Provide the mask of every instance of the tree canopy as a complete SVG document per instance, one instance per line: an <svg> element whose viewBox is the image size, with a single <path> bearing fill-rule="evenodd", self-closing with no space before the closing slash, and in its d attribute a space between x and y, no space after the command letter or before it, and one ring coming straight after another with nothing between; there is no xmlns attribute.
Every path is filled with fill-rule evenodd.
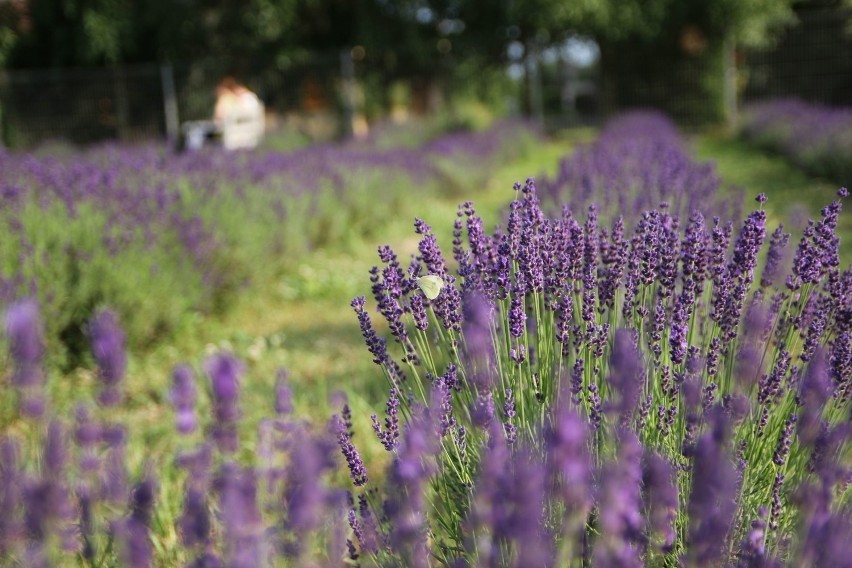
<svg viewBox="0 0 852 568"><path fill-rule="evenodd" d="M651 42L675 26L693 25L709 37L731 37L750 44L763 42L792 19L791 0L579 0L323 0L15 0L0 4L0 65L15 67L69 66L164 60L188 60L201 56L224 57L237 63L247 59L273 62L282 58L361 45L372 51L393 52L400 65L426 69L436 56L451 49L457 57L469 57L500 63L505 59L505 46L509 41L535 39L542 43L556 43L567 35L579 33L605 42L630 38Z"/></svg>

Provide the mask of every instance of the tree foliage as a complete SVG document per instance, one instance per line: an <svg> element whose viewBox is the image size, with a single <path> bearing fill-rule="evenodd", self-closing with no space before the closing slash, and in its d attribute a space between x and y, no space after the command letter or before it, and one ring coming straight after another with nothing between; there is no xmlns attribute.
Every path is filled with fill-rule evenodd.
<svg viewBox="0 0 852 568"><path fill-rule="evenodd" d="M23 0L0 3L0 64L18 67L84 65L170 59L190 59L204 55L240 60L270 60L316 50L332 50L359 44L372 51L394 52L398 66L429 70L440 51L436 42L448 38L454 56L501 63L507 41L535 39L552 44L575 32L610 43L631 38L651 42L666 35L671 28L689 24L698 27L709 37L733 37L750 44L765 42L780 27L792 21L791 0L580 0L326 0Z"/></svg>

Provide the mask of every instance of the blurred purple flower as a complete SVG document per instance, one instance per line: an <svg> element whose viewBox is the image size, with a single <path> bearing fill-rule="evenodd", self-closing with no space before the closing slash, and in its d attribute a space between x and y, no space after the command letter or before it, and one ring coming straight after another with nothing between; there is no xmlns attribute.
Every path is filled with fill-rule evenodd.
<svg viewBox="0 0 852 568"><path fill-rule="evenodd" d="M121 396L119 387L124 378L126 369L125 336L118 323L117 315L109 310L103 310L92 319L89 325L89 333L92 351L99 368L99 376L103 387L99 396L99 401L106 406L115 406L120 402Z"/></svg>
<svg viewBox="0 0 852 568"><path fill-rule="evenodd" d="M213 413L215 421L212 427L212 435L220 451L227 453L234 453L238 448L237 422L240 416L240 411L238 401L240 385L240 378L243 372L243 365L236 357L227 353L219 353L208 358L203 366L211 381L213 400Z"/></svg>
<svg viewBox="0 0 852 568"><path fill-rule="evenodd" d="M26 299L13 304L8 309L6 315L6 331L9 342L9 348L14 364L14 373L12 377L12 383L21 390L21 409L23 414L35 418L41 416L44 410L44 401L42 391L44 376L41 368L45 350L43 334L38 305L34 299Z"/></svg>
<svg viewBox="0 0 852 568"><path fill-rule="evenodd" d="M172 377L172 387L169 392L170 400L176 411L176 427L179 433L185 435L189 434L195 431L197 427L197 418L195 413L196 391L192 369L187 365L179 365L173 370Z"/></svg>

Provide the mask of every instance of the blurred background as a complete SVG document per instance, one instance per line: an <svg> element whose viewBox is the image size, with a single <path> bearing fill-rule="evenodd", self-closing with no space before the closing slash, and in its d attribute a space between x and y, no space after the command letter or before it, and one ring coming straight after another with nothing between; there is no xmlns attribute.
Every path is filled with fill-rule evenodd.
<svg viewBox="0 0 852 568"><path fill-rule="evenodd" d="M142 0L0 0L0 143L11 148L31 148L52 140L85 143L109 140L177 139L183 122L210 118L215 100L214 87L223 76L235 76L259 95L267 109L267 129L280 146L359 135L373 124L438 113L465 129L496 115L525 115L549 130L597 123L617 111L640 106L664 110L686 127L732 122L741 106L764 99L793 96L810 102L852 106L852 3L846 0L578 0Z"/></svg>

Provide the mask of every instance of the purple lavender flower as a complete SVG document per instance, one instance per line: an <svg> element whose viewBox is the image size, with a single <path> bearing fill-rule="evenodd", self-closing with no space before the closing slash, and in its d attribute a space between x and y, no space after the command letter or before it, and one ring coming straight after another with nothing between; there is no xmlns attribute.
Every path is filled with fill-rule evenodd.
<svg viewBox="0 0 852 568"><path fill-rule="evenodd" d="M336 433L338 445L348 465L353 483L357 487L365 485L367 481L367 470L358 452L351 439L351 434L344 419L336 415L333 418L333 428Z"/></svg>
<svg viewBox="0 0 852 568"><path fill-rule="evenodd" d="M495 407L492 392L477 395L474 401L470 413L473 424L483 429L487 429L493 420L495 413Z"/></svg>
<svg viewBox="0 0 852 568"><path fill-rule="evenodd" d="M211 523L205 492L189 483L184 496L183 510L178 521L179 531L183 544L189 548L206 545L210 537Z"/></svg>
<svg viewBox="0 0 852 568"><path fill-rule="evenodd" d="M214 483L218 494L223 528L224 554L227 565L234 568L248 568L261 565L264 561L262 554L261 516L257 506L257 479L254 471L250 469L243 469L232 463L224 463Z"/></svg>
<svg viewBox="0 0 852 568"><path fill-rule="evenodd" d="M152 546L150 540L150 528L156 491L153 480L149 477L139 482L134 488L131 497L131 513L129 517L117 522L113 529L121 544L121 556L123 564L132 568L148 568L152 562Z"/></svg>
<svg viewBox="0 0 852 568"><path fill-rule="evenodd" d="M679 500L676 471L668 461L660 455L646 449L643 457L642 468L642 493L645 509L648 513L647 522L650 534L660 535L660 549L665 553L670 552L676 540L675 521L679 504Z"/></svg>
<svg viewBox="0 0 852 568"><path fill-rule="evenodd" d="M837 336L834 341L832 346L830 358L831 374L834 381L834 387L833 396L845 402L852 394L852 331L844 331Z"/></svg>
<svg viewBox="0 0 852 568"><path fill-rule="evenodd" d="M66 551L75 549L75 532L72 525L74 514L69 497L69 491L66 480L67 451L66 431L58 421L54 420L48 424L47 431L42 450L42 473L39 478L29 477L21 479L23 502L25 510L23 528L27 537L36 543L35 550L38 554L53 536L58 537Z"/></svg>
<svg viewBox="0 0 852 568"><path fill-rule="evenodd" d="M38 305L34 300L23 300L10 306L6 314L6 330L9 341L9 346L15 369L11 382L22 391L21 410L25 415L35 418L42 415L44 408L44 402L41 390L43 381L42 360L44 353L44 340Z"/></svg>
<svg viewBox="0 0 852 568"><path fill-rule="evenodd" d="M766 520L768 512L764 506L758 510L757 519L752 521L750 530L741 544L738 554L738 567L769 568L775 566L780 566L780 564L768 558L767 559L764 540L766 532Z"/></svg>
<svg viewBox="0 0 852 568"><path fill-rule="evenodd" d="M551 493L563 501L567 511L583 519L592 504L590 492L592 481L591 457L588 452L588 429L585 423L576 412L565 405L559 405L556 410L552 421L545 430L545 442L547 450L547 464L552 486Z"/></svg>
<svg viewBox="0 0 852 568"><path fill-rule="evenodd" d="M20 449L14 439L3 435L0 439L0 507L8 513L0 516L0 556L8 557L17 543L17 538L20 532L20 523L17 513L21 499L21 491L20 484L22 480L19 471Z"/></svg>
<svg viewBox="0 0 852 568"><path fill-rule="evenodd" d="M693 460L692 481L687 510L689 515L689 529L686 555L692 566L715 566L722 557L724 545L727 539L736 509L737 473L725 449L730 437L730 422L723 409L717 406L711 409L709 418L710 428L697 442Z"/></svg>
<svg viewBox="0 0 852 568"><path fill-rule="evenodd" d="M240 414L238 402L240 377L243 372L243 366L232 354L220 353L209 357L205 362L204 367L211 381L211 387L213 398L213 412L215 421L212 427L212 434L220 451L227 453L236 452L238 445L237 424Z"/></svg>
<svg viewBox="0 0 852 568"><path fill-rule="evenodd" d="M389 482L393 488L385 505L385 510L391 529L390 548L403 558L406 564L415 568L428 566L427 521L426 499L425 490L427 481L434 471L433 456L440 446L437 443L437 432L424 409L415 409L412 420L406 424L400 445L389 472Z"/></svg>
<svg viewBox="0 0 852 568"><path fill-rule="evenodd" d="M286 555L298 559L302 553L306 538L321 525L326 513L326 507L330 497L329 489L323 484L323 476L335 466L333 456L336 444L333 440L321 435L313 435L300 424L293 433L292 444L289 448L289 464L286 469L284 481L283 504L288 515L282 527L281 539Z"/></svg>
<svg viewBox="0 0 852 568"><path fill-rule="evenodd" d="M512 295L511 304L508 317L509 317L509 329L512 337L520 337L524 333L527 316L524 310L524 305L523 290L518 290Z"/></svg>
<svg viewBox="0 0 852 568"><path fill-rule="evenodd" d="M386 406L386 416L383 429L376 415L371 416L373 424L373 428L379 440L387 451L394 451L397 447L399 435L399 421L398 414L400 402L396 388L392 388Z"/></svg>
<svg viewBox="0 0 852 568"><path fill-rule="evenodd" d="M640 355L634 345L630 331L624 329L620 329L615 332L608 381L616 398L607 405L608 410L617 416L620 424L627 424L631 421L637 405L644 375L644 371Z"/></svg>
<svg viewBox="0 0 852 568"><path fill-rule="evenodd" d="M170 399L176 411L176 427L179 433L186 435L195 431L197 427L197 419L195 412L196 392L192 370L188 365L179 365L174 369L172 377L172 387L170 391Z"/></svg>
<svg viewBox="0 0 852 568"><path fill-rule="evenodd" d="M464 342L464 350L463 354L466 368L475 371L467 378L480 390L488 390L495 378L492 373L496 358L491 334L492 320L492 307L486 299L478 294L473 293L464 298L464 321L462 327Z"/></svg>
<svg viewBox="0 0 852 568"><path fill-rule="evenodd" d="M642 480L641 456L642 452L638 439L632 431L623 428L619 433L618 459L605 465L601 474L599 505L600 509L601 542L595 545L594 561L596 565L607 566L642 567L641 550L643 523L640 491Z"/></svg>
<svg viewBox="0 0 852 568"><path fill-rule="evenodd" d="M760 282L761 287L769 287L777 282L782 262L784 261L785 250L789 242L790 234L785 232L783 225L779 225L772 234L764 268Z"/></svg>
<svg viewBox="0 0 852 568"><path fill-rule="evenodd" d="M122 397L118 387L124 378L126 369L125 336L118 323L118 316L110 310L103 310L94 317L89 325L89 332L92 350L99 369L99 374L103 387L99 397L100 402L106 406L116 406Z"/></svg>
<svg viewBox="0 0 852 568"><path fill-rule="evenodd" d="M511 389L506 389L505 393L504 412L505 421L504 422L504 428L508 444L514 444L517 440L517 429L513 422L514 417L516 416L514 396Z"/></svg>
<svg viewBox="0 0 852 568"><path fill-rule="evenodd" d="M456 421L453 415L452 392L452 387L446 375L436 379L433 383L430 408L439 410L440 414L440 433L441 437L447 436L456 425Z"/></svg>
<svg viewBox="0 0 852 568"><path fill-rule="evenodd" d="M823 354L820 349L815 355L806 369L799 393L799 398L801 405L797 426L797 432L800 443L806 446L811 446L817 439L821 430L823 409L831 394L831 388Z"/></svg>

